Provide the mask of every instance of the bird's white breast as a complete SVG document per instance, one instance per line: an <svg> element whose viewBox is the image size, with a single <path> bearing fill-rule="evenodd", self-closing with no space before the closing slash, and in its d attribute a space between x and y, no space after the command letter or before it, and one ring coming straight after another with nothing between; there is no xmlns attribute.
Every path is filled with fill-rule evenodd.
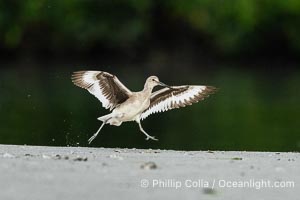
<svg viewBox="0 0 300 200"><path fill-rule="evenodd" d="M124 114L122 115L123 117L119 120L126 121L131 121L135 120L137 116L138 116L145 110L149 107L150 103L150 98L141 98L141 94L139 93L134 93L133 96L126 101L114 110L113 113L118 114Z"/></svg>

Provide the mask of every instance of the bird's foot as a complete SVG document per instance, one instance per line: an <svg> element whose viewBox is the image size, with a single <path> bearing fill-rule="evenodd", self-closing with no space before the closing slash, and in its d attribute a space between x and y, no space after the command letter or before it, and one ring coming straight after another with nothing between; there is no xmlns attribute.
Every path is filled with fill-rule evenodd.
<svg viewBox="0 0 300 200"><path fill-rule="evenodd" d="M153 136L149 136L149 134L146 138L146 140L152 139L150 140L158 141L158 139L157 139Z"/></svg>
<svg viewBox="0 0 300 200"><path fill-rule="evenodd" d="M95 134L90 138L89 137L88 142L90 145L92 141L96 138L97 134Z"/></svg>

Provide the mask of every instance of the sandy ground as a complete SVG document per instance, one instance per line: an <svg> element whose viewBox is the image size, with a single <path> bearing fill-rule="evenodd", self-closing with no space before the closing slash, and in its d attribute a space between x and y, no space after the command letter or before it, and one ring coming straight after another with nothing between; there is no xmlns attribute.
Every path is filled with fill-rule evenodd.
<svg viewBox="0 0 300 200"><path fill-rule="evenodd" d="M299 199L300 193L300 153L252 152L246 152L194 151L190 152L163 150L124 149L91 148L77 147L51 147L29 146L0 145L0 200L16 199L21 200L62 199L66 200L111 199L220 199Z"/></svg>

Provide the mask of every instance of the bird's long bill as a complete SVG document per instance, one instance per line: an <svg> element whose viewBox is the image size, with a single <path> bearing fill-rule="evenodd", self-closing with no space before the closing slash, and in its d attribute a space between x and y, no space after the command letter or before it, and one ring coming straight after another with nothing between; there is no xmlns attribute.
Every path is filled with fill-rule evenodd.
<svg viewBox="0 0 300 200"><path fill-rule="evenodd" d="M161 82L157 82L160 83L158 84L164 87L170 88L172 87Z"/></svg>

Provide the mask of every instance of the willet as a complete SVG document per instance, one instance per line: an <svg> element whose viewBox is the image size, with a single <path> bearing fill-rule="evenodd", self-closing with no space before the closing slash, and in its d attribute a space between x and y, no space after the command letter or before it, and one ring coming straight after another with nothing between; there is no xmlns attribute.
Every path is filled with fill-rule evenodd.
<svg viewBox="0 0 300 200"><path fill-rule="evenodd" d="M112 110L111 113L98 118L98 120L103 122L98 130L88 141L90 143L94 140L105 124L119 126L124 122L131 121L135 121L138 123L140 131L146 135L146 139L158 140L155 137L151 136L142 128L141 121L152 114L186 106L204 99L216 91L216 87L210 86L184 85L180 86L169 86L159 81L158 77L154 76L150 76L146 81L143 90L139 92L133 92L123 85L116 76L106 72L100 71L77 71L72 74L72 81L75 85L88 90L92 94L101 102L104 108ZM164 88L152 93L153 88L159 85L164 87Z"/></svg>

